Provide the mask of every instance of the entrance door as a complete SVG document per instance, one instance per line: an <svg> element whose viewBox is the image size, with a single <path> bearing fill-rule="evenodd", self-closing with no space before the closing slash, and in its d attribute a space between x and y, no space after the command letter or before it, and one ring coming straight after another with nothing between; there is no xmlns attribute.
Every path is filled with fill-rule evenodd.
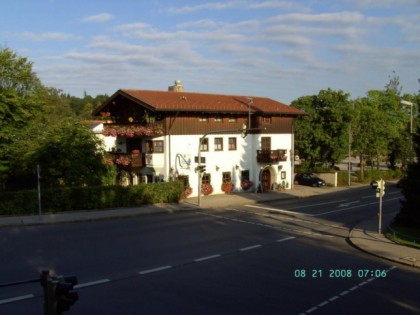
<svg viewBox="0 0 420 315"><path fill-rule="evenodd" d="M264 169L262 172L261 180L263 191L267 191L271 189L271 178L270 171L268 169Z"/></svg>

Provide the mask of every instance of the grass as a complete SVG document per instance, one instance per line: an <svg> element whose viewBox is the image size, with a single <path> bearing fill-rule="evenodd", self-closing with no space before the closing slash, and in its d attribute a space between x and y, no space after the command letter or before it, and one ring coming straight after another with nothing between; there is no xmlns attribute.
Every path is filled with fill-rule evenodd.
<svg viewBox="0 0 420 315"><path fill-rule="evenodd" d="M397 243L414 247L420 249L420 229L411 227L407 227L403 226L394 225L390 227L393 230L389 230L386 232L386 236L390 239Z"/></svg>

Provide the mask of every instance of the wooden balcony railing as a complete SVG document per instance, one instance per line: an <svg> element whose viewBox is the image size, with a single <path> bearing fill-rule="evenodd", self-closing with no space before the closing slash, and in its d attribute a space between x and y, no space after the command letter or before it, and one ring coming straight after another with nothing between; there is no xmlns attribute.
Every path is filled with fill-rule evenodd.
<svg viewBox="0 0 420 315"><path fill-rule="evenodd" d="M114 152L107 152L105 155L105 161L110 164L113 163L119 165L123 167L142 167L145 165L144 160L144 154L139 153L139 154L118 153Z"/></svg>
<svg viewBox="0 0 420 315"><path fill-rule="evenodd" d="M132 124L116 124L112 123L110 124L104 124L102 134L106 136L123 137L131 138L137 136L137 137L148 136L159 136L164 135L164 128L162 123L150 123L146 125Z"/></svg>
<svg viewBox="0 0 420 315"><path fill-rule="evenodd" d="M260 163L277 163L283 161L287 161L286 150L257 150L257 162Z"/></svg>

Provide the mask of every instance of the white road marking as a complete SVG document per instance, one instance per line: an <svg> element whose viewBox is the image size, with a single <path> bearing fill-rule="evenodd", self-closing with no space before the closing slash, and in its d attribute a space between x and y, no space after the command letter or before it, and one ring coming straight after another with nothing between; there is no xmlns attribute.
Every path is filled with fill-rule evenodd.
<svg viewBox="0 0 420 315"><path fill-rule="evenodd" d="M212 255L208 256L195 259L194 258L194 262L199 262L212 259L217 258L222 256L219 254L214 254L216 255Z"/></svg>
<svg viewBox="0 0 420 315"><path fill-rule="evenodd" d="M300 313L301 315L306 314L312 313L320 307L322 307L326 305L330 302L332 302L348 294L352 291L354 291L363 286L374 280L379 279L377 278L370 278L365 281L364 281L357 285L352 287L349 289L342 292L338 295L334 296L327 300L322 302L316 306L309 309L302 313ZM394 266L391 266L387 271L387 273L396 268L398 267Z"/></svg>
<svg viewBox="0 0 420 315"><path fill-rule="evenodd" d="M281 242L293 239L297 238L295 237L291 236L293 237L288 237L281 239L275 241L277 242Z"/></svg>
<svg viewBox="0 0 420 315"><path fill-rule="evenodd" d="M31 294L26 294L28 295L24 295L11 298L0 300L0 304L3 304L15 302L27 299L30 299L35 297L35 295Z"/></svg>
<svg viewBox="0 0 420 315"><path fill-rule="evenodd" d="M92 286L103 284L111 281L108 279L102 279L100 280L95 281L79 284L74 286L75 289L83 288L87 287Z"/></svg>
<svg viewBox="0 0 420 315"><path fill-rule="evenodd" d="M347 207L352 204L361 202L359 201L352 201L354 202L342 203L344 204L339 204L338 207Z"/></svg>
<svg viewBox="0 0 420 315"><path fill-rule="evenodd" d="M278 212L283 213L295 214L296 215L301 214L296 212L284 210L273 208L264 207L252 205L244 205L247 207L255 208L265 210Z"/></svg>
<svg viewBox="0 0 420 315"><path fill-rule="evenodd" d="M258 248L262 246L263 245L257 244L259 245L255 245L239 249L241 251L246 251Z"/></svg>
<svg viewBox="0 0 420 315"><path fill-rule="evenodd" d="M311 207L315 206L324 205L330 204L344 202L348 200L346 199L342 200L338 200L327 202L315 204L306 205L304 206L300 206L289 208L290 209L297 209Z"/></svg>
<svg viewBox="0 0 420 315"><path fill-rule="evenodd" d="M151 269L145 270L139 272L140 275L143 275L156 272L161 271L172 268L172 266L171 266L167 265L169 266L164 266Z"/></svg>

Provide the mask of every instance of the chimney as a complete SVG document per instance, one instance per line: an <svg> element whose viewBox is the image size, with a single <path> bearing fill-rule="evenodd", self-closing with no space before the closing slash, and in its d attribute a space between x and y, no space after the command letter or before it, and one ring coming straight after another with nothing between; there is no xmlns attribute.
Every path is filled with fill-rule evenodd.
<svg viewBox="0 0 420 315"><path fill-rule="evenodd" d="M184 88L181 81L179 80L175 80L175 85L171 86L168 87L168 91L179 92L183 92L184 90Z"/></svg>

